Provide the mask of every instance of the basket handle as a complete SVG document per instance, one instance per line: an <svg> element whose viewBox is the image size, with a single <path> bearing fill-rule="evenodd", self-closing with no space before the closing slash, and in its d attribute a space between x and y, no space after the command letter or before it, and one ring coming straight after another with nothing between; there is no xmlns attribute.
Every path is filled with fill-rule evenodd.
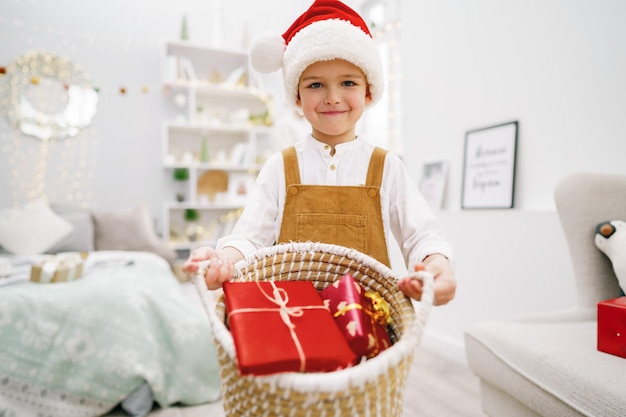
<svg viewBox="0 0 626 417"><path fill-rule="evenodd" d="M416 310L416 324L418 337L421 339L423 331L428 319L430 311L434 301L434 275L430 272L426 270L420 270L420 271L409 273L407 276L413 279L416 279L422 282L423 289L421 298L417 309Z"/></svg>
<svg viewBox="0 0 626 417"><path fill-rule="evenodd" d="M209 260L199 262L199 269L194 273L190 274L190 278L199 295L210 324L214 337L219 340L222 346L229 356L234 357L235 351L234 342L227 327L218 317L216 310L216 304L215 291L208 290L204 276L206 269L210 264Z"/></svg>

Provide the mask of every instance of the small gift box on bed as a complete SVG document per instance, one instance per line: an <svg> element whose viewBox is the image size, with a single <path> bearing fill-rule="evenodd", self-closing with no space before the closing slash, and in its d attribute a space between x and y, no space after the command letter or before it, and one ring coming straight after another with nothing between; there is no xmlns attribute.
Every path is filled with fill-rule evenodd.
<svg viewBox="0 0 626 417"><path fill-rule="evenodd" d="M41 283L53 283L70 281L78 279L82 277L83 267L83 258L78 254L58 254L60 255L49 256L33 264L31 267L30 281Z"/></svg>
<svg viewBox="0 0 626 417"><path fill-rule="evenodd" d="M350 274L346 274L340 279L320 292L321 296L338 324L350 346L359 359L363 357L371 358L391 346L392 342L387 331L387 326L390 316L389 304L377 293L372 291L366 291Z"/></svg>
<svg viewBox="0 0 626 417"><path fill-rule="evenodd" d="M355 356L337 326L312 283L308 281L257 282L228 282L224 284L224 299L228 323L234 341L238 368L241 375L264 375L282 372L322 372L333 371L351 366L355 361Z"/></svg>
<svg viewBox="0 0 626 417"><path fill-rule="evenodd" d="M597 347L599 351L626 358L626 297L623 297L602 301L597 304Z"/></svg>

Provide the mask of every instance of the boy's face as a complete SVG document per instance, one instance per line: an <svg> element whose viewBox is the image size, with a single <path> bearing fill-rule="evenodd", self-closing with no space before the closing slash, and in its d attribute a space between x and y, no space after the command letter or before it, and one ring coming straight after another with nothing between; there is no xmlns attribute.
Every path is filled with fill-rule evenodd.
<svg viewBox="0 0 626 417"><path fill-rule="evenodd" d="M365 106L372 101L365 75L360 68L344 60L337 59L330 61L322 61L311 64L302 74L298 87L299 96L296 104L302 108L303 114L311 125L313 137L330 145L346 142L355 139L355 127L364 112Z"/></svg>

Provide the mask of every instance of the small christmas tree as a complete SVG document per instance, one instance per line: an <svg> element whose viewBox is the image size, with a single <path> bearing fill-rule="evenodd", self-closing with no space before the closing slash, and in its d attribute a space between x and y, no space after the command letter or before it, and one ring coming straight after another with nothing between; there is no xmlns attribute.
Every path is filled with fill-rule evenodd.
<svg viewBox="0 0 626 417"><path fill-rule="evenodd" d="M189 40L188 30L187 21L187 16L185 15L183 15L182 20L180 38L182 40Z"/></svg>

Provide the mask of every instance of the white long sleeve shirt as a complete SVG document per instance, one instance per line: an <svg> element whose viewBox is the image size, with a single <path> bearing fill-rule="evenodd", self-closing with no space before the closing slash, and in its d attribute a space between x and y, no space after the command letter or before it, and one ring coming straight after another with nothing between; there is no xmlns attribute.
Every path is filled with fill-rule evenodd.
<svg viewBox="0 0 626 417"><path fill-rule="evenodd" d="M383 221L387 246L392 234L398 243L407 267L421 261L430 254L438 253L451 258L451 246L442 237L437 219L417 188L399 157L387 152L380 191ZM220 239L216 247L233 247L246 256L263 247L271 246L277 241L281 228L286 191L282 153L278 152L270 157L261 170L251 191L245 208L231 234ZM295 145L298 158L301 184L349 186L365 184L370 158L375 147L361 138L335 146L335 154L331 156L331 147L309 136Z"/></svg>

